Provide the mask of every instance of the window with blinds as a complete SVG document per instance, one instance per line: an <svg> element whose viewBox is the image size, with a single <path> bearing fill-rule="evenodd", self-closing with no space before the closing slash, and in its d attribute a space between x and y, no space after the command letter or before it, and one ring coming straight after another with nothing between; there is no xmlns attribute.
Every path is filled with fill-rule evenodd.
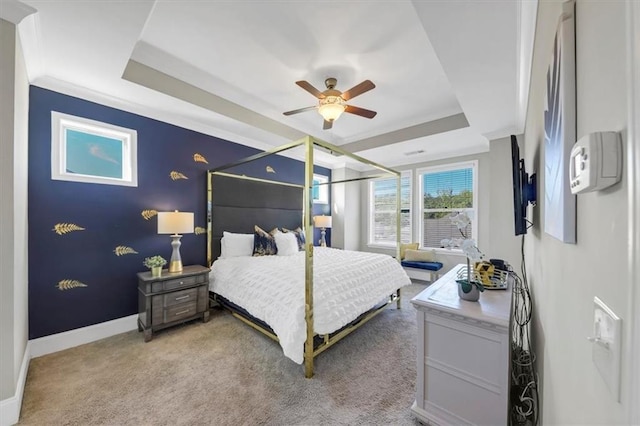
<svg viewBox="0 0 640 426"><path fill-rule="evenodd" d="M421 170L419 174L422 217L420 241L422 247L442 247L441 242L444 239L460 238L461 234L455 225L451 225L450 216L461 211L465 211L471 219L471 224L464 230L466 237L475 239L477 220L474 191L476 187L476 162Z"/></svg>
<svg viewBox="0 0 640 426"><path fill-rule="evenodd" d="M396 198L397 194L396 190L397 180L396 178L374 180L369 182L370 215L369 224L369 239L368 243L372 245L391 245L395 246L397 238L396 215ZM411 242L411 173L403 173L401 177L401 209L400 213L401 229L401 242Z"/></svg>

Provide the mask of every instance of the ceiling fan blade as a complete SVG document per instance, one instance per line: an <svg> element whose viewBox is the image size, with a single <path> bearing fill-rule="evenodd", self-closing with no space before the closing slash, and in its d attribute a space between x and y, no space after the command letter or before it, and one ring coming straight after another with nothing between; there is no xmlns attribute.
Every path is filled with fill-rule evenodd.
<svg viewBox="0 0 640 426"><path fill-rule="evenodd" d="M348 105L347 104L345 111L346 112L364 117L370 119L376 116L377 112L354 106Z"/></svg>
<svg viewBox="0 0 640 426"><path fill-rule="evenodd" d="M313 95L314 96L320 99L324 98L326 96L308 82L303 80L301 81L297 81L296 84Z"/></svg>
<svg viewBox="0 0 640 426"><path fill-rule="evenodd" d="M346 91L342 93L341 97L346 101L366 92L376 87L374 83L369 80L366 80Z"/></svg>
<svg viewBox="0 0 640 426"><path fill-rule="evenodd" d="M287 116L303 112L311 110L317 109L317 106L309 106L311 107L307 107L294 110L285 112L283 113L286 117Z"/></svg>
<svg viewBox="0 0 640 426"><path fill-rule="evenodd" d="M333 122L331 121L324 120L323 126L323 130L327 130L332 128L332 126Z"/></svg>

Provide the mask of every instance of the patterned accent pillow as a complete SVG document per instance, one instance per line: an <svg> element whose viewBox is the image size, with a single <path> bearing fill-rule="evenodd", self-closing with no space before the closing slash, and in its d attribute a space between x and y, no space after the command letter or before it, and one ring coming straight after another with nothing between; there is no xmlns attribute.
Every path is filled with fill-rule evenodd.
<svg viewBox="0 0 640 426"><path fill-rule="evenodd" d="M304 251L305 249L305 243L306 243L304 231L299 227L298 227L294 230L290 230L282 227L282 231L286 233L289 232L295 233L298 244L298 250L300 251Z"/></svg>
<svg viewBox="0 0 640 426"><path fill-rule="evenodd" d="M254 228L254 245L253 256L277 255L277 247L274 238L272 234L265 231L256 225ZM273 232L277 230L277 227Z"/></svg>

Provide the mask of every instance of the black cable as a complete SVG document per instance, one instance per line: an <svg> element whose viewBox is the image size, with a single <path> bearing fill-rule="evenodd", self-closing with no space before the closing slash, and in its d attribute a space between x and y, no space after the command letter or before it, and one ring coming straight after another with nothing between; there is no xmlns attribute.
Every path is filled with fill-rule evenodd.
<svg viewBox="0 0 640 426"><path fill-rule="evenodd" d="M538 379L534 368L535 358L529 333L532 314L532 301L527 278L524 251L524 234L521 245L521 270L522 278L509 267L509 271L513 277L513 287L512 291L513 303L512 340L511 345L512 351L510 409L510 425L537 425L539 420L538 411Z"/></svg>

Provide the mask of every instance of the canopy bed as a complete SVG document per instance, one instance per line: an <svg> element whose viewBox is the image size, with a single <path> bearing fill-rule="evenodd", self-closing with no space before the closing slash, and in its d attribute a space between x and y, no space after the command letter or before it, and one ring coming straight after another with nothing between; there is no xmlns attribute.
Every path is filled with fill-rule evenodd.
<svg viewBox="0 0 640 426"><path fill-rule="evenodd" d="M208 230L207 259L211 268L210 293L212 299L231 311L234 316L280 343L286 356L298 363L304 362L306 378L313 377L313 362L315 357L372 318L393 302L400 308L400 288L411 282L397 260L390 256L313 246L313 168L314 148L319 147L357 160L382 171L382 175L328 182L329 185L389 176L396 177L396 236L400 237L400 173L345 151L326 142L308 136L299 140L208 171L207 180ZM304 184L273 181L229 172L246 164L293 148L305 149ZM302 296L304 275L304 299Z"/></svg>

